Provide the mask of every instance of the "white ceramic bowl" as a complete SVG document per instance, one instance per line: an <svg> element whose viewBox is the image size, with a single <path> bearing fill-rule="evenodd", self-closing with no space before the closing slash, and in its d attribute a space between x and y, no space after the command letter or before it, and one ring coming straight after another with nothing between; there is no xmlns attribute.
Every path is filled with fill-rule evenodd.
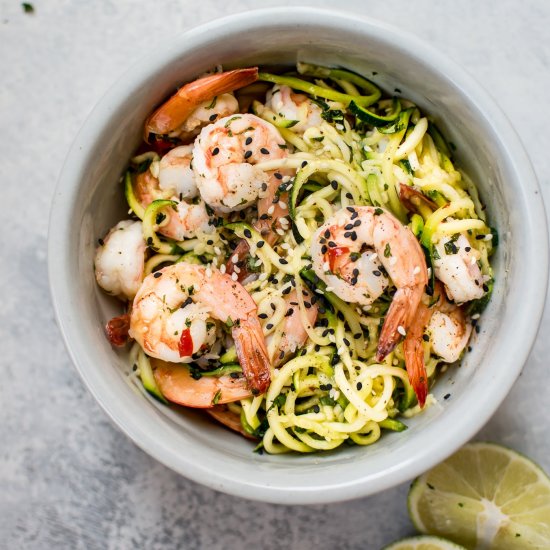
<svg viewBox="0 0 550 550"><path fill-rule="evenodd" d="M281 503L317 503L349 499L371 494L410 479L448 456L478 431L504 399L518 375L533 343L542 311L547 277L547 232L541 197L529 160L508 121L485 92L460 67L414 37L370 19L307 8L283 8L249 12L212 22L178 36L147 59L142 59L117 82L95 108L79 134L66 160L52 206L49 243L50 284L58 321L70 354L87 386L111 418L137 445L172 469L211 488L252 499ZM492 224L500 230L500 246L494 260L497 276L493 298L481 320L481 330L461 367L450 369L433 390L439 403L408 422L407 432L385 435L374 447L345 447L331 454L270 456L254 454L249 442L190 411L178 415L148 401L124 381L125 356L112 350L102 331L106 320L122 311L119 304L102 293L94 282L93 258L96 241L127 211L119 179L141 136L142 123L150 110L179 85L220 62L225 68L272 63L292 64L300 60L345 67L372 78L389 93L398 88L434 118L457 148L456 157L478 184Z"/></svg>

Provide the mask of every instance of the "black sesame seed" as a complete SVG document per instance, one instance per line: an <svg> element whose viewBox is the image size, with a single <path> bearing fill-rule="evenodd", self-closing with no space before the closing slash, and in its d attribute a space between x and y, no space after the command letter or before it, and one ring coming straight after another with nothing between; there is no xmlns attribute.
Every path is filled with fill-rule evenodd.
<svg viewBox="0 0 550 550"><path fill-rule="evenodd" d="M348 346L350 346L350 342L347 338L343 338L343 342Z"/></svg>
<svg viewBox="0 0 550 550"><path fill-rule="evenodd" d="M290 287L286 287L286 288L282 290L282 294L285 295L289 294L291 292L292 288Z"/></svg>
<svg viewBox="0 0 550 550"><path fill-rule="evenodd" d="M98 240L98 244L101 246L105 245L104 244L104 240L100 238Z"/></svg>
<svg viewBox="0 0 550 550"><path fill-rule="evenodd" d="M333 189L336 190L338 189L338 184L337 182L333 180L330 184Z"/></svg>
<svg viewBox="0 0 550 550"><path fill-rule="evenodd" d="M356 386L357 390L361 390L363 386L361 382L357 382Z"/></svg>
<svg viewBox="0 0 550 550"><path fill-rule="evenodd" d="M305 168L303 167L307 166L308 162L307 161L303 161L301 165L301 168Z"/></svg>
<svg viewBox="0 0 550 550"><path fill-rule="evenodd" d="M314 413L318 413L320 412L320 408L319 405L314 405L313 409Z"/></svg>
<svg viewBox="0 0 550 550"><path fill-rule="evenodd" d="M483 240L485 238L485 234L479 234L475 236L476 240Z"/></svg>
<svg viewBox="0 0 550 550"><path fill-rule="evenodd" d="M272 323L268 323L266 326L267 331L268 330L271 330L273 328L273 324Z"/></svg>
<svg viewBox="0 0 550 550"><path fill-rule="evenodd" d="M322 334L322 337L324 337L328 335L329 334L329 330L327 329L325 329Z"/></svg>
<svg viewBox="0 0 550 550"><path fill-rule="evenodd" d="M327 228L324 233L324 237L328 239L331 235L329 230Z"/></svg>
<svg viewBox="0 0 550 550"><path fill-rule="evenodd" d="M361 220L356 220L353 225L356 227L360 226L361 224Z"/></svg>
<svg viewBox="0 0 550 550"><path fill-rule="evenodd" d="M334 248L338 246L337 245L334 241L330 241L329 240L328 245L330 248Z"/></svg>
<svg viewBox="0 0 550 550"><path fill-rule="evenodd" d="M281 173L277 172L274 173L275 178L281 180L283 177Z"/></svg>
<svg viewBox="0 0 550 550"><path fill-rule="evenodd" d="M484 292L488 292L489 290L488 286L485 284L483 284L482 287L484 291Z"/></svg>
<svg viewBox="0 0 550 550"><path fill-rule="evenodd" d="M449 399L451 396L450 392L449 394L448 392L444 397L445 400Z"/></svg>
<svg viewBox="0 0 550 550"><path fill-rule="evenodd" d="M343 228L348 231L353 229L354 225L350 223L351 224L348 224Z"/></svg>
<svg viewBox="0 0 550 550"><path fill-rule="evenodd" d="M265 242L266 241L261 240L259 241L258 241L256 245L258 249L259 248L262 248L264 246Z"/></svg>
<svg viewBox="0 0 550 550"><path fill-rule="evenodd" d="M213 245L213 240L209 239L208 241L207 239L207 244L209 245Z"/></svg>
<svg viewBox="0 0 550 550"><path fill-rule="evenodd" d="M345 319L345 318L342 312L340 311L338 311L337 314L338 319L342 321L346 320Z"/></svg>
<svg viewBox="0 0 550 550"><path fill-rule="evenodd" d="M212 151L212 156L213 156L217 155L220 151L218 147L215 147Z"/></svg>
<svg viewBox="0 0 550 550"><path fill-rule="evenodd" d="M360 339L362 335L360 334L362 333L357 333L353 335L353 337L355 340Z"/></svg>
<svg viewBox="0 0 550 550"><path fill-rule="evenodd" d="M346 192L345 196L347 197L345 198L351 199L349 200L353 199L353 195L350 192Z"/></svg>
<svg viewBox="0 0 550 550"><path fill-rule="evenodd" d="M356 241L357 239L357 235L355 231L353 232L352 232L350 236L352 241Z"/></svg>
<svg viewBox="0 0 550 550"><path fill-rule="evenodd" d="M251 136L247 137L245 141L245 145L249 145L251 144L253 140Z"/></svg>
<svg viewBox="0 0 550 550"><path fill-rule="evenodd" d="M279 259L279 263L283 265L287 265L288 263L287 259L281 258Z"/></svg>
<svg viewBox="0 0 550 550"><path fill-rule="evenodd" d="M326 309L322 306L319 306L318 308L318 312L321 314L325 314L326 313Z"/></svg>
<svg viewBox="0 0 550 550"><path fill-rule="evenodd" d="M322 254L326 254L326 253L328 249L326 245L323 245L321 249Z"/></svg>
<svg viewBox="0 0 550 550"><path fill-rule="evenodd" d="M251 157L252 155L252 151L248 150L250 151L246 151L244 155L244 159L247 159Z"/></svg>
<svg viewBox="0 0 550 550"><path fill-rule="evenodd" d="M240 376L241 375L237 372L233 372L229 374L232 379L238 379Z"/></svg>
<svg viewBox="0 0 550 550"><path fill-rule="evenodd" d="M218 114L213 114L209 117L209 121L211 122L215 121L218 116Z"/></svg>
<svg viewBox="0 0 550 550"><path fill-rule="evenodd" d="M476 333L479 334L480 332L480 326L478 325L476 325L475 328Z"/></svg>
<svg viewBox="0 0 550 550"><path fill-rule="evenodd" d="M355 211L351 216L351 220L353 220L357 218L359 214L357 214L359 213Z"/></svg>
<svg viewBox="0 0 550 550"><path fill-rule="evenodd" d="M352 234L351 232L347 231L348 232L344 232L344 238L350 238Z"/></svg>
<svg viewBox="0 0 550 550"><path fill-rule="evenodd" d="M261 215L259 219L262 220L267 220L269 216L267 215L269 214L265 213Z"/></svg>
<svg viewBox="0 0 550 550"><path fill-rule="evenodd" d="M284 316L287 317L291 316L294 312L294 309L293 308L289 308L285 314Z"/></svg>
<svg viewBox="0 0 550 550"><path fill-rule="evenodd" d="M260 151L262 154L267 155L270 153L268 149L264 148L261 148Z"/></svg>
<svg viewBox="0 0 550 550"><path fill-rule="evenodd" d="M304 301L304 307L305 305L306 309L310 309L311 307L311 303L310 303L306 301Z"/></svg>
<svg viewBox="0 0 550 550"><path fill-rule="evenodd" d="M156 272L153 274L154 278L158 278L162 276L162 272Z"/></svg>
<svg viewBox="0 0 550 550"><path fill-rule="evenodd" d="M425 334L424 333L422 337L425 342L429 342L430 338L429 335Z"/></svg>
<svg viewBox="0 0 550 550"><path fill-rule="evenodd" d="M349 212L354 213L355 213L355 209L353 207L349 206L348 205L347 209Z"/></svg>
<svg viewBox="0 0 550 550"><path fill-rule="evenodd" d="M470 246L466 246L465 249L466 253L467 252L471 251L471 247Z"/></svg>
<svg viewBox="0 0 550 550"><path fill-rule="evenodd" d="M377 277L381 276L381 272L378 270L374 270L372 273Z"/></svg>
<svg viewBox="0 0 550 550"><path fill-rule="evenodd" d="M245 237L250 238L252 237L252 234L250 230L249 229L245 229L243 233L244 233Z"/></svg>
<svg viewBox="0 0 550 550"><path fill-rule="evenodd" d="M269 316L268 315L264 313L260 313L259 315L258 313L258 317L261 319L265 319Z"/></svg>
<svg viewBox="0 0 550 550"><path fill-rule="evenodd" d="M270 302L270 306L273 311L277 310L276 309L276 308L275 304L271 303Z"/></svg>

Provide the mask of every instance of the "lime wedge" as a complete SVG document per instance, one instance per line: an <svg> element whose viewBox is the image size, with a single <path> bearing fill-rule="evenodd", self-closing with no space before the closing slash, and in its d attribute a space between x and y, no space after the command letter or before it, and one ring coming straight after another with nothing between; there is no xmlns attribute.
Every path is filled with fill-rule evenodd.
<svg viewBox="0 0 550 550"><path fill-rule="evenodd" d="M550 479L538 466L525 457L507 448L492 443L472 443L465 446L447 460L416 479L411 486L408 497L409 514L418 531L447 538L471 549L503 549L510 550L531 549L548 550L550 546Z"/></svg>
<svg viewBox="0 0 550 550"><path fill-rule="evenodd" d="M429 536L417 536L413 537L402 539L391 544L382 550L466 550L465 548L454 543L439 537Z"/></svg>

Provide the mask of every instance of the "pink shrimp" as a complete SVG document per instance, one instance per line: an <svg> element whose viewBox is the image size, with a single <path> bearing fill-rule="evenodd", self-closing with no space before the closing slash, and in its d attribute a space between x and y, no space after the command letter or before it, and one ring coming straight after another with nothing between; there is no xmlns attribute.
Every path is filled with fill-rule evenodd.
<svg viewBox="0 0 550 550"><path fill-rule="evenodd" d="M256 81L258 76L258 67L252 67L213 74L200 78L183 86L168 100L151 114L145 124L144 132L146 139L149 133L158 134L168 134L181 126L203 102L211 100L217 96L239 89Z"/></svg>
<svg viewBox="0 0 550 550"><path fill-rule="evenodd" d="M135 298L131 314L130 334L149 356L175 363L189 363L206 348L214 344L217 338L215 320L223 322L230 326L238 358L249 386L254 393L262 393L266 391L270 381L270 362L267 354L263 332L257 314L257 306L243 286L218 270L208 270L202 266L182 262L164 268L146 277Z"/></svg>

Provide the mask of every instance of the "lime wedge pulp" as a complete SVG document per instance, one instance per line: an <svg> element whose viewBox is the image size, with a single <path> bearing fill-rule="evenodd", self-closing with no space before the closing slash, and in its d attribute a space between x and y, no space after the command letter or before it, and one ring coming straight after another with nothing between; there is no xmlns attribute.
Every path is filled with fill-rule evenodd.
<svg viewBox="0 0 550 550"><path fill-rule="evenodd" d="M454 543L441 538L432 536L416 536L397 541L386 547L382 550L467 550L465 548Z"/></svg>
<svg viewBox="0 0 550 550"><path fill-rule="evenodd" d="M466 445L444 462L417 478L411 486L408 498L409 514L418 531L448 538L471 549L499 549L514 550L550 548L550 479L537 465L517 452L495 444L478 442Z"/></svg>

